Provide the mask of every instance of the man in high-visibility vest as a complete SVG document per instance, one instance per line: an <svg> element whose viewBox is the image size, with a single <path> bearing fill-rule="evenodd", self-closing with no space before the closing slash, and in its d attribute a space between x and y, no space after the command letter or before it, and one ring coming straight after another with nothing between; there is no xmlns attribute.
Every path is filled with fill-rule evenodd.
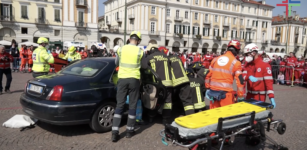
<svg viewBox="0 0 307 150"><path fill-rule="evenodd" d="M73 46L71 46L68 50L68 52L63 59L68 60L70 62L77 60L81 60L81 56L80 53L76 52L76 48Z"/></svg>
<svg viewBox="0 0 307 150"><path fill-rule="evenodd" d="M136 110L137 102L139 98L140 80L140 74L141 60L143 57L143 50L136 46L141 42L141 33L138 31L133 31L130 35L129 44L122 47L117 51L116 65L119 65L118 77L117 90L116 101L117 99L117 104L115 112L113 119L112 132L112 142L117 142L119 139L119 128L121 121L122 113L123 113L127 95L129 95L129 107L128 120L126 128L127 129L126 134L126 138L131 138L134 133L134 127L136 120Z"/></svg>
<svg viewBox="0 0 307 150"><path fill-rule="evenodd" d="M211 90L206 90L206 98L210 99L210 109L226 106L234 103L233 86L233 82L234 78L236 79L237 89L238 100L244 99L244 95L243 86L244 80L242 74L241 62L236 59L236 56L239 54L241 45L239 41L233 40L228 43L227 51L225 54L213 59L209 67L209 72L206 76L205 83L206 88Z"/></svg>
<svg viewBox="0 0 307 150"><path fill-rule="evenodd" d="M52 64L54 63L54 59L52 55L53 54L48 54L46 47L47 47L48 43L49 43L47 38L41 37L40 37L37 42L39 45L39 47L35 49L32 55L33 65L32 71L33 70L32 76L35 78L39 76L46 75L48 74L50 67L49 63Z"/></svg>

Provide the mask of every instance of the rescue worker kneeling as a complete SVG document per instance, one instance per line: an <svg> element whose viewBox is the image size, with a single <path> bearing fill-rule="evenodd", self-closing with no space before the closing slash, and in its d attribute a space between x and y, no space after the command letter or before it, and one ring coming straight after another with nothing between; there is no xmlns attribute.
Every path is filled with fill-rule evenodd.
<svg viewBox="0 0 307 150"><path fill-rule="evenodd" d="M156 72L161 79L162 83L167 89L167 95L165 100L163 100L164 102L162 113L163 121L164 124L170 122L172 107L172 92L173 90L172 77L170 73L170 68L171 70L169 59L167 55L168 50L165 51L166 53L161 52L158 48L158 44L149 44L147 48L145 49L149 52L148 53L146 58L142 60L142 69L148 69L149 66ZM154 116L155 116L157 109L149 111L150 121L152 122Z"/></svg>
<svg viewBox="0 0 307 150"><path fill-rule="evenodd" d="M182 99L182 101L186 115L194 114L196 112L200 111L205 110L205 106L204 95L206 91L204 84L204 78L201 76L197 75L197 73L202 67L202 65L198 62L195 63L190 65L186 72L190 82L190 84L187 84L186 90L183 91L186 98Z"/></svg>
<svg viewBox="0 0 307 150"><path fill-rule="evenodd" d="M62 59L68 60L66 61L71 62L77 60L81 60L81 56L80 53L76 52L76 48L73 46L71 46L68 50L68 52L64 58Z"/></svg>
<svg viewBox="0 0 307 150"><path fill-rule="evenodd" d="M233 81L235 76L237 86L237 90L238 100L244 100L243 82L244 83L241 66L241 62L237 60L235 56L239 55L240 49L240 42L236 40L233 40L229 42L226 53L214 59L211 63L209 67L209 71L205 79L205 85L207 89L211 89L206 91L206 96L210 101L210 109L226 106L234 103L233 86Z"/></svg>

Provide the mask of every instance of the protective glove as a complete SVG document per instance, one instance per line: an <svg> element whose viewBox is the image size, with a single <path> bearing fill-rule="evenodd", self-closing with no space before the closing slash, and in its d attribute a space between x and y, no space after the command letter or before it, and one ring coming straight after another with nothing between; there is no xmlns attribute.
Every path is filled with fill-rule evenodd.
<svg viewBox="0 0 307 150"><path fill-rule="evenodd" d="M257 82L259 80L253 76L249 76L250 81L253 82Z"/></svg>
<svg viewBox="0 0 307 150"><path fill-rule="evenodd" d="M274 100L274 98L270 98L271 104L274 106L273 109L276 108L275 98Z"/></svg>
<svg viewBox="0 0 307 150"><path fill-rule="evenodd" d="M240 102L244 100L244 97L238 97L237 100L237 102Z"/></svg>
<svg viewBox="0 0 307 150"><path fill-rule="evenodd" d="M68 61L71 62L73 60L70 58L68 58Z"/></svg>
<svg viewBox="0 0 307 150"><path fill-rule="evenodd" d="M208 96L208 92L211 90L207 90L205 96L206 94L206 98L210 100L212 103L213 105L214 103L214 101L212 97L211 98Z"/></svg>
<svg viewBox="0 0 307 150"><path fill-rule="evenodd" d="M301 75L304 75L306 73L302 72Z"/></svg>

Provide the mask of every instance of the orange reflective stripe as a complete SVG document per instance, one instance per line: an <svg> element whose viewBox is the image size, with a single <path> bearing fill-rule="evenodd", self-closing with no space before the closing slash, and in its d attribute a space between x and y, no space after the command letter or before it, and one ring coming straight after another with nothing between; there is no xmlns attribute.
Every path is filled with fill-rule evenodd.
<svg viewBox="0 0 307 150"><path fill-rule="evenodd" d="M233 88L233 85L228 83L219 82L211 81L210 84L210 86L215 86L223 88Z"/></svg>

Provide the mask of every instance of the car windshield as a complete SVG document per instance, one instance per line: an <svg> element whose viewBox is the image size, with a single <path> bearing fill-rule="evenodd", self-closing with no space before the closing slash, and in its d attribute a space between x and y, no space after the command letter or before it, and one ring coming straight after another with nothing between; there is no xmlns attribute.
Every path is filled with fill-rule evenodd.
<svg viewBox="0 0 307 150"><path fill-rule="evenodd" d="M89 77L93 76L97 73L104 69L107 65L109 63L105 62L98 61L92 60L82 60L84 61L80 61L68 66L59 73L64 74L75 75Z"/></svg>

